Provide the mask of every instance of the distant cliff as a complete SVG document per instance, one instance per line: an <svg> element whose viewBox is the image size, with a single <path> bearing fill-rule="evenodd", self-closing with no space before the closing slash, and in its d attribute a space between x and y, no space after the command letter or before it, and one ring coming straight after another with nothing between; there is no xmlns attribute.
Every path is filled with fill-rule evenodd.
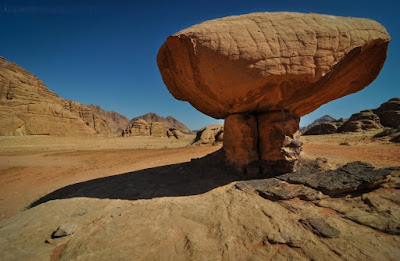
<svg viewBox="0 0 400 261"><path fill-rule="evenodd" d="M337 120L335 119L329 115L325 115L317 119L313 122L305 127L301 127L300 129L300 133L304 133L308 130L317 125L319 125L323 123L327 123Z"/></svg>
<svg viewBox="0 0 400 261"><path fill-rule="evenodd" d="M108 111L101 108L100 106L91 104L86 106L88 107L94 111L94 112L102 117L111 129L113 133L120 134L128 125L130 121L129 119L122 115L114 111Z"/></svg>
<svg viewBox="0 0 400 261"><path fill-rule="evenodd" d="M108 135L117 135L114 131L114 125L111 124L98 113L90 107L81 104L77 102L63 99L53 92L49 90L43 82L35 76L16 64L8 61L4 58L0 56L0 136L28 135L46 135L67 136Z"/></svg>
<svg viewBox="0 0 400 261"><path fill-rule="evenodd" d="M167 118L158 115L154 113L148 113L146 114L138 117L132 118L131 123L138 119L142 119L149 123L155 122L159 122L163 123L166 128L169 129L174 128L172 129L177 129L183 133L188 134L194 134L194 132L186 127L185 125L177 120L171 116L165 117Z"/></svg>

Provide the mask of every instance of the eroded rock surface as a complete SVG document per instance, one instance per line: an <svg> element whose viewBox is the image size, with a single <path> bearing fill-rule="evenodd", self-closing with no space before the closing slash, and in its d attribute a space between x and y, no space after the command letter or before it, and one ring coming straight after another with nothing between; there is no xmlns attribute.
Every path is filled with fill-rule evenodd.
<svg viewBox="0 0 400 261"><path fill-rule="evenodd" d="M105 121L111 129L113 133L120 135L124 129L128 126L129 122L129 119L122 115L114 111L108 111L101 108L100 106L91 104L87 106L97 114L101 116Z"/></svg>
<svg viewBox="0 0 400 261"><path fill-rule="evenodd" d="M125 130L122 135L126 137L133 136L150 136L150 134L151 124L142 119L136 119L133 123L129 124L127 128Z"/></svg>
<svg viewBox="0 0 400 261"><path fill-rule="evenodd" d="M400 128L400 97L395 97L397 98L393 98L388 101L384 103L378 108L374 110L374 114L375 113L379 116L381 124L388 127L396 128Z"/></svg>
<svg viewBox="0 0 400 261"><path fill-rule="evenodd" d="M386 58L386 51L390 37L383 26L369 19L313 14L283 13L255 13L244 15L227 17L204 22L181 31L169 37L160 49L157 59L163 79L169 90L177 99L188 101L201 112L216 118L224 118L231 114L255 111L288 110L302 116L314 110L323 104L351 93L361 90L376 78Z"/></svg>
<svg viewBox="0 0 400 261"><path fill-rule="evenodd" d="M185 135L177 129L173 128L167 129L164 124L165 123L159 122L154 121L149 123L141 118L137 118L131 123L128 126L122 133L122 136L126 137L135 136L142 136L165 137L169 137L169 138L173 137L177 139L185 138Z"/></svg>
<svg viewBox="0 0 400 261"><path fill-rule="evenodd" d="M194 140L192 144L192 146L213 145L215 141L220 142L224 141L223 140L224 130L224 125L222 124L215 124L213 125L209 125L205 127L198 131Z"/></svg>
<svg viewBox="0 0 400 261"><path fill-rule="evenodd" d="M347 121L339 128L338 129L339 132L354 132L363 130L374 129L382 129L383 127L380 122L380 118L371 110L365 110L358 113L353 114L348 121Z"/></svg>
<svg viewBox="0 0 400 261"><path fill-rule="evenodd" d="M229 169L221 169L213 158L205 158L188 163L166 166L89 181L62 188L47 201L0 223L0 251L4 260L47 260L57 252L60 260L155 260L159 259L178 260L397 260L400 255L400 233L399 229L400 201L400 168L384 169L390 172L384 181L373 190L357 190L332 197L302 184L292 184L276 178L233 182ZM60 224L76 224L73 236L54 238L49 244L47 239ZM317 171L326 171L323 160L299 166L311 174ZM76 211L85 209L85 215L75 215ZM365 165L361 171L375 170Z"/></svg>
<svg viewBox="0 0 400 261"><path fill-rule="evenodd" d="M363 89L377 77L384 63L390 38L384 27L378 23L369 19L314 14L284 13L255 13L212 20L185 29L169 37L161 47L157 57L157 62L165 84L176 99L187 101L200 111L215 118L225 118L225 146L227 161L240 171L245 171L251 177L257 172L266 173L271 170L277 173L292 172L295 168L300 144L293 141L298 128L298 118L328 102ZM234 126L229 124L241 124L243 133ZM247 172L250 163L252 170ZM268 123L274 123L269 128Z"/></svg>
<svg viewBox="0 0 400 261"><path fill-rule="evenodd" d="M170 138L175 137L173 138L180 139L185 137L185 134L182 133L179 129L173 128L169 128L167 131L167 136Z"/></svg>
<svg viewBox="0 0 400 261"><path fill-rule="evenodd" d="M336 133L338 129L338 128L337 124L330 122L328 123L324 123L314 126L302 134L303 135L314 135L329 134Z"/></svg>
<svg viewBox="0 0 400 261"><path fill-rule="evenodd" d="M0 56L0 135L5 136L40 135L70 136L105 135L119 135L122 127L128 121L125 117L115 112L105 111L101 107L94 105L85 106L77 102L63 99L53 92L49 90L43 82L35 76L16 64L8 61L4 58Z"/></svg>
<svg viewBox="0 0 400 261"><path fill-rule="evenodd" d="M400 129L400 98L392 98L376 109L367 109L354 114L347 120L342 119L328 123L317 125L306 131L303 135L315 135L348 132L358 132L373 129L382 129L382 131L374 136L374 138L378 138L388 136L392 137L391 141L395 142L394 137L397 136Z"/></svg>
<svg viewBox="0 0 400 261"><path fill-rule="evenodd" d="M195 134L182 123L173 117L172 116L164 117L160 116L155 113L149 113L133 118L131 121L131 123L138 119L142 119L151 124L153 122L159 122L163 123L166 129L176 129L186 134Z"/></svg>
<svg viewBox="0 0 400 261"><path fill-rule="evenodd" d="M156 137L163 137L167 136L167 132L165 127L163 123L159 122L152 122L151 124L150 131L150 135Z"/></svg>

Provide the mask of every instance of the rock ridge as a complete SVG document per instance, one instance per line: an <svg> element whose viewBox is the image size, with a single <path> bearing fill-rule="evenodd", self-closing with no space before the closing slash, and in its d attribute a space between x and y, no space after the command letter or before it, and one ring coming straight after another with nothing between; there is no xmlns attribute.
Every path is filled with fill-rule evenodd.
<svg viewBox="0 0 400 261"><path fill-rule="evenodd" d="M104 135L115 135L107 122L102 117L89 107L81 104L77 102L63 99L53 92L49 90L43 82L35 76L15 63L9 62L4 58L0 58L0 136L38 135L73 136Z"/></svg>

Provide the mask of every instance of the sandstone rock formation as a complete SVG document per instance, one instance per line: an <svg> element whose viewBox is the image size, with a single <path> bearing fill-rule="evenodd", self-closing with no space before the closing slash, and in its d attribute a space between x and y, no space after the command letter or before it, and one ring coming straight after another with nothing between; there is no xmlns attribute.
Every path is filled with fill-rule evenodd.
<svg viewBox="0 0 400 261"><path fill-rule="evenodd" d="M384 127L380 124L380 120L379 117L375 114L374 114L372 110L364 110L360 112L352 115L349 120L344 123L339 129L340 132L353 132L361 130L376 129L380 129Z"/></svg>
<svg viewBox="0 0 400 261"><path fill-rule="evenodd" d="M298 172L267 179L235 181L230 169L220 167L220 163L203 159L190 162L147 169L136 172L101 178L67 186L43 197L36 206L0 223L0 251L3 260L49 260L50 255L53 260L261 260L396 260L400 255L400 168L375 169L368 164L359 162L350 163L335 170L328 170L317 164L301 162ZM47 240L61 224L76 224L73 235Z"/></svg>
<svg viewBox="0 0 400 261"><path fill-rule="evenodd" d="M379 116L381 124L388 127L396 128L400 128L400 97L396 97L398 98L393 98L388 101L384 103L378 108L374 110L373 111Z"/></svg>
<svg viewBox="0 0 400 261"><path fill-rule="evenodd" d="M137 119L142 119L149 123L156 122L160 122L164 124L165 128L170 129L176 129L186 134L195 134L182 123L171 116L169 116L165 118L154 113L148 113L146 114L138 117L132 118L131 123Z"/></svg>
<svg viewBox="0 0 400 261"><path fill-rule="evenodd" d="M397 136L397 132L400 132L400 98L393 98L382 104L379 108L364 110L358 113L353 114L350 118L346 120L342 119L325 124L316 125L304 133L302 135L316 135L336 133L347 132L356 132L374 129L382 129L382 131L374 136L374 138L378 138L388 136L392 137L391 141L395 141L394 137Z"/></svg>
<svg viewBox="0 0 400 261"><path fill-rule="evenodd" d="M300 130L301 135L313 127L324 123L328 123L334 121L335 121L335 119L329 115L325 115L315 120L310 124L304 127L301 127Z"/></svg>
<svg viewBox="0 0 400 261"><path fill-rule="evenodd" d="M170 138L175 137L176 139L180 139L185 137L185 133L184 135L179 129L173 128L169 128L167 131L167 136Z"/></svg>
<svg viewBox="0 0 400 261"><path fill-rule="evenodd" d="M153 122L149 123L141 118L137 118L131 123L128 126L122 133L122 137L138 136L142 136L165 137L175 137L176 139L180 139L185 137L185 135L177 129L173 128L167 129L162 122Z"/></svg>
<svg viewBox="0 0 400 261"><path fill-rule="evenodd" d="M150 133L151 125L146 121L141 119L137 119L130 124L129 125L124 131L122 135L123 136L127 137L132 136L150 136L151 132Z"/></svg>
<svg viewBox="0 0 400 261"><path fill-rule="evenodd" d="M330 101L361 90L373 81L379 73L384 63L390 38L384 27L373 20L325 15L281 12L283 13L256 13L207 21L183 30L169 37L159 50L157 61L164 82L174 97L180 100L187 101L200 111L215 118L225 118L224 147L228 163L246 174L248 165L256 165L260 172L272 170L278 172L293 171L300 148L300 143L296 142L299 118Z"/></svg>
<svg viewBox="0 0 400 261"><path fill-rule="evenodd" d="M129 119L122 115L114 111L108 111L101 108L100 106L91 104L86 106L91 109L91 110L102 118L103 118L114 134L119 134L127 127L129 123Z"/></svg>
<svg viewBox="0 0 400 261"><path fill-rule="evenodd" d="M76 136L95 135L99 134L106 135L112 135L113 133L111 128L103 118L89 107L73 101L61 99L56 93L50 91L41 80L16 64L6 61L4 57L0 57L0 135L46 135L69 136Z"/></svg>
<svg viewBox="0 0 400 261"><path fill-rule="evenodd" d="M159 122L152 122L151 124L150 131L150 135L156 137L165 137L167 134L166 129L163 123Z"/></svg>
<svg viewBox="0 0 400 261"><path fill-rule="evenodd" d="M303 135L314 135L329 134L336 133L338 129L338 127L335 123L331 122L327 123L324 123L314 126L302 134Z"/></svg>
<svg viewBox="0 0 400 261"><path fill-rule="evenodd" d="M220 142L224 141L223 140L224 126L223 124L217 124L213 125L209 125L205 127L198 131L194 140L192 143L192 146L213 145L215 141Z"/></svg>

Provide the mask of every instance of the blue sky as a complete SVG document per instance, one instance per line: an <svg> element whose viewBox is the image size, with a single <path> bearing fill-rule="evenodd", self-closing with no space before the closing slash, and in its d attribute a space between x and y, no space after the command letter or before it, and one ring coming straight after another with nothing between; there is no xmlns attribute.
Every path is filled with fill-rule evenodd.
<svg viewBox="0 0 400 261"><path fill-rule="evenodd" d="M215 120L199 112L188 103L175 100L163 83L156 62L157 52L167 36L185 28L203 21L226 16L257 12L289 11L322 13L344 16L364 17L376 20L385 26L392 37L386 63L378 79L364 90L329 103L302 118L302 126L327 113L335 118L346 117L365 108L375 108L390 98L400 96L400 89L398 85L400 50L400 20L398 16L399 4L392 0L388 1L289 1L285 0L275 1L236 0L224 1L91 1L36 1L0 0L0 23L1 27L0 56L15 62L40 78L49 89L59 94L62 98L74 100L84 104L97 104L107 110L114 110L130 118L152 111L163 116L172 115L192 129L198 129L205 125L215 123Z"/></svg>

